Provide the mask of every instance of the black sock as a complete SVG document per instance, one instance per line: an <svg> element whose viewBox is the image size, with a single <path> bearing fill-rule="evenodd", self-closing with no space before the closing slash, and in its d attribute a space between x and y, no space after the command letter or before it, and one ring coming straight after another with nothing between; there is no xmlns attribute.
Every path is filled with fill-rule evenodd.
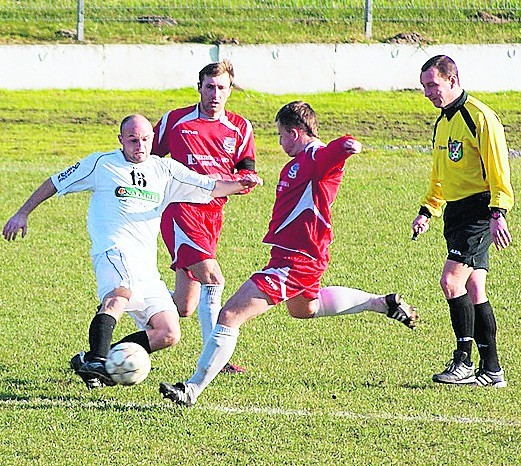
<svg viewBox="0 0 521 466"><path fill-rule="evenodd" d="M112 339L113 331L117 323L116 319L108 314L103 313L101 314L96 314L94 318L92 319L89 330L89 338L90 350L86 355L86 359L89 360L95 358L105 358L110 348L110 344Z"/></svg>
<svg viewBox="0 0 521 466"><path fill-rule="evenodd" d="M475 339L484 369L494 372L500 370L498 359L496 340L497 326L495 318L491 304L488 302L478 304L474 306L475 310Z"/></svg>
<svg viewBox="0 0 521 466"><path fill-rule="evenodd" d="M136 343L143 347L149 354L152 353L148 336L146 331L139 331L126 336L116 343L112 345L112 347L120 343L127 342L131 342Z"/></svg>
<svg viewBox="0 0 521 466"><path fill-rule="evenodd" d="M474 333L475 315L474 307L467 293L461 296L447 300L449 306L452 326L456 337L457 345L457 349L467 353L467 358L466 362L470 365L473 337Z"/></svg>

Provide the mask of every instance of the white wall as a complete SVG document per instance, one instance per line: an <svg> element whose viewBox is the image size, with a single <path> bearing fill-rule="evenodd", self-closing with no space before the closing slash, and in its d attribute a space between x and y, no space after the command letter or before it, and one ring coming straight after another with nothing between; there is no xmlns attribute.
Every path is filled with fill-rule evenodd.
<svg viewBox="0 0 521 466"><path fill-rule="evenodd" d="M50 89L83 88L106 89L171 89L195 86L199 70L206 64L226 57L232 59L236 72L236 82L240 87L268 93L308 93L328 91L341 91L356 88L371 90L389 90L419 87L419 71L422 64L433 55L448 54L458 63L462 85L468 90L489 91L521 90L521 44L495 45L443 45L429 46L378 44L374 45L356 44L304 44L239 46L225 45L178 44L174 45L0 45L0 89Z"/></svg>

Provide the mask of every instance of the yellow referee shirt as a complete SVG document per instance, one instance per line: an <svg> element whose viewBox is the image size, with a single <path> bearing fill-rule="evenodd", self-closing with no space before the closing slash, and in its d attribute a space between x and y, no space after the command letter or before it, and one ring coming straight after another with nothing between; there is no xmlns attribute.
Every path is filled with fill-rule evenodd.
<svg viewBox="0 0 521 466"><path fill-rule="evenodd" d="M508 158L508 151L503 126L498 116L487 106L464 91L459 99L447 108L443 109L435 125L433 137L433 164L430 185L426 196L422 201L422 206L426 207L433 216L440 216L445 202L459 200L480 192L491 191L490 206L508 210L512 208L514 201L514 195L510 180L510 172Z"/></svg>

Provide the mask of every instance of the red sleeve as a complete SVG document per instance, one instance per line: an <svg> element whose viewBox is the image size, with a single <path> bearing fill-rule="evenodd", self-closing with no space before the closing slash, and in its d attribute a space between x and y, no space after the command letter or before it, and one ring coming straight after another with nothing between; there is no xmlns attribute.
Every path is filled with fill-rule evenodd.
<svg viewBox="0 0 521 466"><path fill-rule="evenodd" d="M234 161L234 166L240 165L241 160L248 159L255 160L255 146L253 130L253 126L249 120L239 115L226 111L227 118L238 128L239 133L242 137L240 144L236 149Z"/></svg>
<svg viewBox="0 0 521 466"><path fill-rule="evenodd" d="M255 147L253 131L251 124L248 122L246 134L245 135L245 139L242 146L241 151L239 155L239 159L237 160L236 165L241 161L247 159L255 160Z"/></svg>
<svg viewBox="0 0 521 466"><path fill-rule="evenodd" d="M223 174L221 179L228 180L237 180L250 173L253 174L258 174L255 170L255 145L252 125L250 121L238 115L234 114L228 113L228 117L233 119L235 123L239 126L244 137L236 155L235 166L235 172L231 174ZM253 190L253 188L247 188L238 194L247 194Z"/></svg>
<svg viewBox="0 0 521 466"><path fill-rule="evenodd" d="M346 135L332 141L325 147L317 151L316 162L317 170L321 176L333 170L343 167L346 159L350 157L352 153L346 150L344 145L347 140L354 139L351 135L347 134Z"/></svg>
<svg viewBox="0 0 521 466"><path fill-rule="evenodd" d="M162 132L161 129L163 127L167 127L167 123L169 118L170 112L167 112L157 123L154 128L154 135L151 153L159 156L163 157L170 153L168 142L168 132L166 131Z"/></svg>

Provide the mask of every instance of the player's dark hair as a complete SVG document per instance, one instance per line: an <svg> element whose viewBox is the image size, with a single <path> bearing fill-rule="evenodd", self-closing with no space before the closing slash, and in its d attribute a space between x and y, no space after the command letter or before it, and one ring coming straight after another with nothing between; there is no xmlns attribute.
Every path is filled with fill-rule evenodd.
<svg viewBox="0 0 521 466"><path fill-rule="evenodd" d="M234 69L232 63L227 59L223 59L222 61L211 63L202 68L199 73L199 77L198 86L200 87L203 81L206 76L210 77L214 77L219 76L226 73L230 76L230 85L233 86L234 76Z"/></svg>
<svg viewBox="0 0 521 466"><path fill-rule="evenodd" d="M432 68L434 68L438 70L440 76L447 79L451 76L455 76L459 80L458 69L455 62L449 57L445 55L438 55L431 58L422 66L421 71L422 73Z"/></svg>
<svg viewBox="0 0 521 466"><path fill-rule="evenodd" d="M312 108L308 103L301 101L293 101L283 106L277 113L274 121L277 122L286 129L296 128L304 132L309 136L314 137L318 137L318 122L315 111Z"/></svg>

